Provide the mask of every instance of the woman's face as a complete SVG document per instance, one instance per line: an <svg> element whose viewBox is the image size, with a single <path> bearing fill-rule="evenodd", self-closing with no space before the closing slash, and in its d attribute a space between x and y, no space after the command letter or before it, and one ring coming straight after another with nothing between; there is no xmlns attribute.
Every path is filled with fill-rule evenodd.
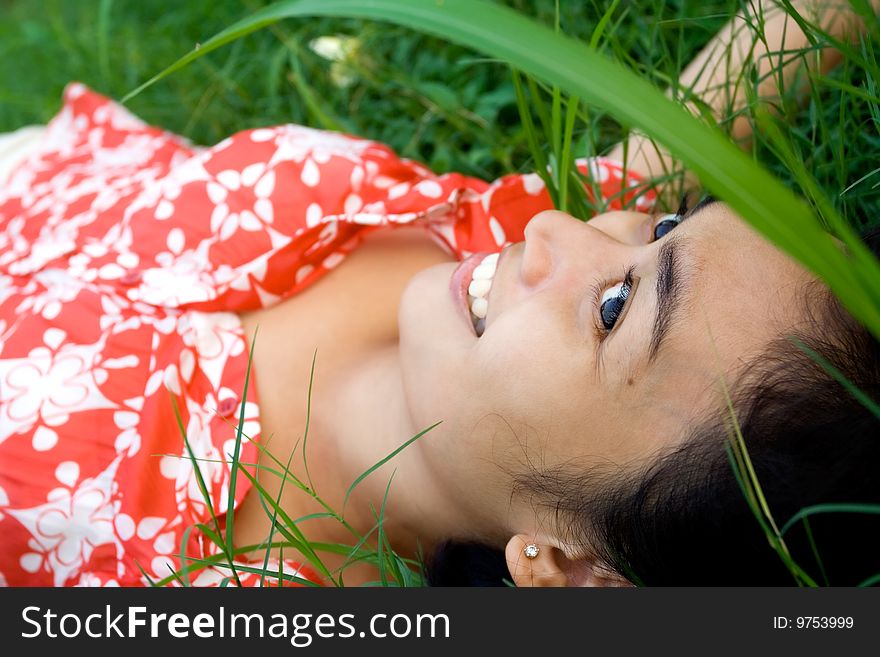
<svg viewBox="0 0 880 657"><path fill-rule="evenodd" d="M666 220L658 234L675 224L673 217L627 212L606 213L585 223L554 210L536 215L525 229L525 240L503 249L488 296L485 332L478 338L450 291L450 277L457 264L446 263L425 269L412 279L403 296L399 312L400 352L407 403L418 431L442 419L443 423L423 438L420 447L443 487L478 514L484 502L509 498L511 472L521 472L531 464L538 468L631 465L681 441L690 422L714 410L722 414L724 399L720 384L774 337L794 327L800 317L799 288L812 276L740 220L722 202L699 205L669 232L655 240L655 226Z"/></svg>

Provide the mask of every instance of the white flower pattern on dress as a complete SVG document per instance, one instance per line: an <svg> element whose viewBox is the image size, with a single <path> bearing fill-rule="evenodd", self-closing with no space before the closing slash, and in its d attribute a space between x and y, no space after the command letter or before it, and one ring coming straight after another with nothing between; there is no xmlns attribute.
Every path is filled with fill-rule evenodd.
<svg viewBox="0 0 880 657"><path fill-rule="evenodd" d="M72 412L80 412L113 407L112 403L104 397L97 385L91 365L102 348L100 343L89 345L61 344L67 337L64 330L57 328L47 328L43 334L43 344L32 348L25 357L0 359L0 387L4 392L3 403L0 407L0 444L14 433L24 434L39 424L57 426L66 422ZM48 442L34 440L34 448L42 451L52 448L57 439ZM56 433L44 425L36 428L37 436Z"/></svg>
<svg viewBox="0 0 880 657"><path fill-rule="evenodd" d="M23 553L18 560L22 569L28 572L46 571L52 573L54 586L64 585L70 577L77 574L83 564L87 562L96 547L106 544L117 545L120 553L123 549L115 534L113 523L116 514L115 501L118 486L114 480L121 458L113 460L107 469L94 478L89 478L76 485L79 467L72 462L59 465L59 470L67 464L73 472L70 484L49 490L46 503L32 508L6 510L9 514L30 531L34 540L30 545L34 550ZM66 476L55 471L59 480Z"/></svg>

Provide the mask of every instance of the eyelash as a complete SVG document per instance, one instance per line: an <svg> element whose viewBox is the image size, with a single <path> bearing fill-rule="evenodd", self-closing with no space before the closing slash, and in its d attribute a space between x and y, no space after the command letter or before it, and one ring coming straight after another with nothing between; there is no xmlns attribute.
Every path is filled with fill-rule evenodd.
<svg viewBox="0 0 880 657"><path fill-rule="evenodd" d="M635 281L634 275L635 267L634 265L627 268L622 278L620 285L620 290L616 296L604 301L603 297L610 287L597 282L593 286L593 294L596 298L597 316L596 326L600 339L604 338L613 330L617 323L628 307L627 301L633 292ZM602 315L603 303L614 300L622 300L622 304L620 304L618 309L612 313L613 323L612 328L606 328Z"/></svg>
<svg viewBox="0 0 880 657"><path fill-rule="evenodd" d="M602 298L609 287L608 283L597 282L592 285L592 292L594 297L597 317L595 325L599 341L604 340L616 327L621 317L626 311L628 307L628 301L633 292L635 281L634 274L635 266L631 265L626 270L622 279L620 291L616 298L623 298L623 304L613 317L614 323L610 329L604 326L602 315ZM684 195L674 216L679 218L676 226L681 224L689 211L687 195ZM654 222L654 231L659 223L656 216ZM707 201L703 200L699 206ZM668 216L668 213L660 216Z"/></svg>

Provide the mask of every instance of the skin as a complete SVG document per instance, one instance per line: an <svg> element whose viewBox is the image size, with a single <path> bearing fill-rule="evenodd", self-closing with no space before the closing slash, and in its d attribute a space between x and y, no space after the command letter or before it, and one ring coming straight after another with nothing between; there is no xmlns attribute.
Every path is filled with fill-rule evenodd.
<svg viewBox="0 0 880 657"><path fill-rule="evenodd" d="M653 240L653 228L662 216L625 212L607 213L585 223L559 212L540 213L527 225L524 242L507 246L500 259L490 294L486 332L477 339L449 292L449 279L458 263L444 262L422 269L404 286L397 314L397 340L379 341L335 365L322 389L333 392L312 398L308 475L334 508L341 508L342 494L357 475L412 436L442 419L440 424L363 482L346 510L346 518L363 533L373 526L368 504L380 508L389 478L394 480L386 507L386 530L393 546L414 554L419 544L426 551L443 538L477 539L500 545L538 540L545 547L539 559L528 562L530 583L588 583L602 580L578 560L579 547L566 545L551 520L527 500L511 496L512 474L530 467L633 467L678 444L695 415L724 407L719 383L776 336L794 328L801 319L799 288L813 277L751 229L720 202L700 210L660 240ZM657 255L664 241L680 240L688 292L661 351L650 364L646 356L656 302ZM616 286L630 265L638 282L624 313L608 336L596 330L598 300L593 289ZM295 446L296 432L277 429L302 425L302 415L289 403L282 407L261 397L264 423L273 453L284 459ZM282 335L266 331L256 355L282 366L297 351ZM291 489L283 501L292 517L316 510L305 495ZM251 499L244 522L236 515L237 543L249 526L260 536L259 510ZM346 540L333 523L313 521L311 540ZM276 384L257 360L258 390ZM306 471L295 463L292 469L304 478ZM558 579L538 574L539 565Z"/></svg>

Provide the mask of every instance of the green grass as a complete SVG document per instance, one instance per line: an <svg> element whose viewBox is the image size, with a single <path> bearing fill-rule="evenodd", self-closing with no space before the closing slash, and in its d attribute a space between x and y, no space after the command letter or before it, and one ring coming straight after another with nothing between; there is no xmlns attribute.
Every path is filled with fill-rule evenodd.
<svg viewBox="0 0 880 657"><path fill-rule="evenodd" d="M453 170L486 178L535 169L535 160L518 115L515 89L508 67L463 47L401 27L363 20L314 18L277 24L197 61L134 98L128 106L144 119L204 144L215 143L237 130L286 122L335 127L384 142L440 172ZM118 99L195 46L267 3L255 0L168 2L161 0L107 0L88 2L10 0L4 3L4 20L0 22L0 131L47 120L58 110L61 89L69 80L79 80ZM856 227L880 221L880 172L873 156L880 144L875 83L869 71L848 62L826 79L816 81L814 93L805 108L788 108L791 144L830 201ZM662 86L671 80L741 3L734 1L678 1L641 0L622 3L610 18L597 45L604 52ZM344 88L332 83L329 64L306 47L313 38L336 34L356 36L362 45L350 68L354 83ZM624 128L603 113L594 110L576 126L572 149L575 154L602 152L624 136ZM589 43L609 3L562 1L559 22L564 33ZM555 0L519 0L503 3L551 27L555 21ZM800 187L787 165L759 139L755 157L787 184Z"/></svg>
<svg viewBox="0 0 880 657"><path fill-rule="evenodd" d="M170 575L156 581L138 564L146 580L154 587L166 586L175 582L184 587L191 587L191 575L207 567L227 569L230 574L222 581L240 586L240 573L259 573L261 586L269 586L273 577L278 586L288 583L314 587L316 583L304 577L283 572L281 560L284 550L296 550L298 562L312 567L322 578L325 584L340 587L345 586L345 571L356 564L367 563L374 567L379 580L368 585L413 587L424 585L424 561L404 558L397 554L389 543L383 528L385 508L393 477L389 478L380 510L371 509L376 522L368 532L360 533L344 519L345 505L339 513L325 502L308 477L306 482L294 474L290 467L294 457L301 459L308 474L305 448L310 417L308 411L303 435L284 464L259 442L253 441L259 452L265 456L271 464L245 463L240 461L241 444L253 438L243 433L245 405L257 335L251 345L238 425L229 424L229 432L235 436L235 449L227 457L230 467L229 493L225 523L220 521L216 501L212 498L201 471L201 464L208 460L197 458L191 448L176 400L171 398L179 430L211 520L187 528L182 535L179 556L180 568L169 567ZM257 492L265 513L272 521L269 536L260 544L235 547L233 543L234 503L237 474L246 478ZM327 520L338 524L352 536L350 544L316 542L309 539L302 528L309 520ZM299 518L290 517L280 502L284 487L289 484L315 500L325 510ZM203 558L193 558L185 552L191 530L196 530L218 549L216 554ZM363 480L413 442L434 428L435 424L418 433L355 478L346 493L345 500ZM276 477L282 481L278 494L274 498L264 486L267 477ZM322 556L329 554L346 556L341 566L331 570ZM308 409L310 405L317 351L313 359L309 383ZM279 549L279 572L269 568L269 559ZM263 556L262 564L256 558L261 552Z"/></svg>
<svg viewBox="0 0 880 657"><path fill-rule="evenodd" d="M741 4L735 1L557 2L553 0L513 0L501 3L551 29L543 33L511 18L507 24L520 38L516 44L543 42L534 52L506 50L506 35L465 20L441 25L436 3L425 3L421 22L394 3L313 2L314 13L360 13L392 22L321 16L272 22L245 36L254 26L237 22L269 4L257 1L168 3L160 0L80 2L12 0L5 5L0 41L0 131L47 120L57 111L62 87L76 78L111 97L121 98L201 44L190 63L133 97L128 107L149 122L209 145L240 129L290 122L342 130L388 143L402 155L419 160L437 172L456 171L489 179L512 171L540 171L558 206L584 218L594 210L585 202L571 158L605 151L627 135L631 123L661 138L755 226L826 279L850 310L880 336L880 279L876 262L859 251L849 234L880 223L880 171L875 156L880 145L880 71L874 54L880 34L875 20L862 43L847 50L843 64L827 76L812 76L806 104L782 102L778 119L755 113L759 127L750 158L776 177L778 185L729 148L719 163L704 151L706 131L633 78L615 78L615 70L560 35L569 35L660 88L673 84L682 68ZM376 540L356 537L354 548L320 546L328 551L350 549L352 559L369 559L380 565L381 583L410 583L409 566L391 551L380 528L384 507L376 512ZM737 448L735 440L730 456L760 522L785 560L784 539L762 499L759 482L751 480L747 455ZM274 500L265 499L267 513L279 518L280 540L296 546L321 571L320 556ZM331 65L307 46L316 37L340 34L355 38L358 45L344 63ZM847 259L816 237L820 221L852 245L855 257ZM211 37L238 24L225 46L209 53ZM232 545L221 533L205 528L216 537L222 559L232 559ZM443 7L465 13L476 4L448 0ZM791 564L798 582L815 582ZM806 199L808 207L798 204L785 188ZM293 481L306 494L314 494L307 482ZM591 64L578 73L578 57ZM276 459L276 476L287 468ZM241 469L257 488L260 482Z"/></svg>
<svg viewBox="0 0 880 657"><path fill-rule="evenodd" d="M319 18L278 24L199 61L135 98L129 106L142 118L204 144L215 143L236 130L286 122L323 124L300 94L304 85L317 99L322 112L353 133L388 143L404 156L417 158L438 172L454 170L489 178L516 170L529 171L533 163L518 118L515 95L508 67L469 50L409 29L367 21ZM4 18L0 26L0 131L49 119L57 110L62 87L74 78L105 94L119 98L201 42L267 3L250 0L170 2L162 0L83 2L14 0L4 3ZM606 49L643 63L645 73L665 80L715 32L736 2L650 2L641 2L642 11L629 8ZM355 83L340 89L329 80L329 64L306 47L313 38L336 33L356 36L362 43L353 71ZM605 3L562 2L561 25L563 32L589 41ZM590 133L576 134L576 145L596 144L591 150L609 147L623 133L612 121L597 117ZM533 0L505 3L551 26L554 22L554 0ZM681 24L682 16L704 17Z"/></svg>

